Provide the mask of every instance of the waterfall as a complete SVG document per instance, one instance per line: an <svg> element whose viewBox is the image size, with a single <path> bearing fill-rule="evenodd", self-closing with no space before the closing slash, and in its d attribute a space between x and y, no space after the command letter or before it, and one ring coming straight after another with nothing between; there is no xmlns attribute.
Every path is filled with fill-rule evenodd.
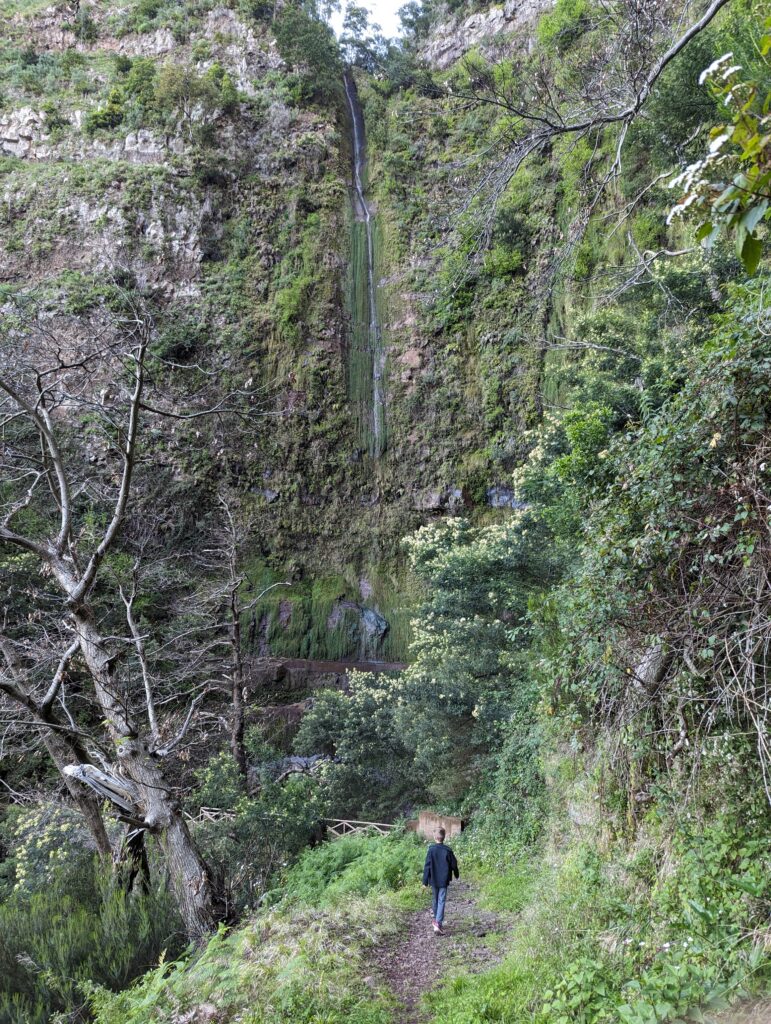
<svg viewBox="0 0 771 1024"><path fill-rule="evenodd" d="M360 269L357 265L355 249L352 262L353 292L352 310L354 319L353 330L355 347L357 342L357 335L366 334L361 340L364 351L357 353L359 357L365 357L369 369L367 387L369 394L366 429L371 439L369 445L370 453L377 457L383 452L385 445L385 411L384 378L385 358L377 306L377 288L375 278L375 249L373 216L366 198L363 181L365 154L364 121L354 82L347 71L344 76L345 90L351 117L353 139L354 203L356 219L363 222L366 239L366 254L364 270L366 277L366 303L365 330L361 332L361 325L357 325L356 274Z"/></svg>

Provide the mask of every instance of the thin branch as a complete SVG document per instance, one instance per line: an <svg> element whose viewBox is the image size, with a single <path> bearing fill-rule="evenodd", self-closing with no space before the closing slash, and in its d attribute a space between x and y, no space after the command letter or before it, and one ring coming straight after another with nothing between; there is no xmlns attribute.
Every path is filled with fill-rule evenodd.
<svg viewBox="0 0 771 1024"><path fill-rule="evenodd" d="M86 568L69 598L70 605L77 605L92 585L99 567L112 544L121 526L129 496L138 444L138 431L141 407L141 399L144 383L145 361L150 338L150 329L148 323L140 323L140 340L136 351L133 355L135 380L134 387L130 401L129 420L125 445L122 452L124 465L118 494L112 519L107 528L97 548L92 555Z"/></svg>
<svg viewBox="0 0 771 1024"><path fill-rule="evenodd" d="M8 381L0 375L0 390L4 391L25 413L32 421L52 461L57 481L57 499L61 512L60 530L55 545L57 553L63 551L70 534L71 515L69 483L64 468L64 463L47 412L41 413ZM2 527L0 531L0 538L5 539L36 553L46 552L45 557L50 557L48 549L40 545L31 546L32 542Z"/></svg>
<svg viewBox="0 0 771 1024"><path fill-rule="evenodd" d="M632 352L609 346L584 342L569 342L565 340L560 344L548 344L547 351L554 350L579 350L584 349L614 353L641 363L641 357Z"/></svg>
<svg viewBox="0 0 771 1024"><path fill-rule="evenodd" d="M125 606L127 621L138 657L143 681L148 718L153 740L157 740L159 732L151 678L148 665L144 637L139 629L133 614L133 606L136 595L136 574L139 566L135 563L134 570L134 578L130 595L127 597L120 585L119 592Z"/></svg>
<svg viewBox="0 0 771 1024"><path fill-rule="evenodd" d="M77 639L72 642L63 655L60 661L49 688L40 704L40 709L43 713L50 708L57 696L61 687L67 667L71 659L79 649L81 640Z"/></svg>
<svg viewBox="0 0 771 1024"><path fill-rule="evenodd" d="M204 689L191 703L186 717L182 727L174 738L167 744L162 747L156 749L154 752L157 757L165 757L184 739L192 719L194 712L209 691Z"/></svg>

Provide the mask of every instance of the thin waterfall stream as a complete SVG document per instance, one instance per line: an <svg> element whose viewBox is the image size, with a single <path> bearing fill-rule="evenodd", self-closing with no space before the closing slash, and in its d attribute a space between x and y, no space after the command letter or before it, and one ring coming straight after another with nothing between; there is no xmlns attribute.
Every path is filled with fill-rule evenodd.
<svg viewBox="0 0 771 1024"><path fill-rule="evenodd" d="M371 455L379 456L385 448L385 409L384 378L385 358L378 312L375 266L374 218L364 190L365 136L363 116L355 84L348 71L344 76L345 91L350 111L353 136L353 180L355 195L354 209L355 221L363 224L366 242L363 260L357 257L357 245L353 246L352 263L353 366L350 373L353 397L358 398L363 429L369 440L368 447ZM366 277L366 287L362 294L357 277L363 272ZM362 364L367 367L366 382L361 379Z"/></svg>

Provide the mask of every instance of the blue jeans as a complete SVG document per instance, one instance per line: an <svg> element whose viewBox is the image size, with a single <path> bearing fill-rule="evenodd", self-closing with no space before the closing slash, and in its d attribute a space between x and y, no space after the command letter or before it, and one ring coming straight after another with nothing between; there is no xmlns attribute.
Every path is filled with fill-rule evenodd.
<svg viewBox="0 0 771 1024"><path fill-rule="evenodd" d="M433 892L432 905L433 919L442 925L444 915L447 891L447 887L438 887L432 886L432 894Z"/></svg>

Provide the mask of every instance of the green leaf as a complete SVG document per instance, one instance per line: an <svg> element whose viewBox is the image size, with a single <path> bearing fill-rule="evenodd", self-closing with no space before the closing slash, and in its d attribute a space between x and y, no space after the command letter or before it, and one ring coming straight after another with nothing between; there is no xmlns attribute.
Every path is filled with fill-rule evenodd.
<svg viewBox="0 0 771 1024"><path fill-rule="evenodd" d="M696 234L697 241L702 241L707 239L715 229L711 222L708 221L701 225Z"/></svg>
<svg viewBox="0 0 771 1024"><path fill-rule="evenodd" d="M747 210L741 219L741 223L745 226L748 232L752 233L757 225L764 217L769 207L769 200L764 200Z"/></svg>
<svg viewBox="0 0 771 1024"><path fill-rule="evenodd" d="M758 267L762 254L762 242L752 234L748 234L744 240L741 250L740 257L748 274L753 275Z"/></svg>

